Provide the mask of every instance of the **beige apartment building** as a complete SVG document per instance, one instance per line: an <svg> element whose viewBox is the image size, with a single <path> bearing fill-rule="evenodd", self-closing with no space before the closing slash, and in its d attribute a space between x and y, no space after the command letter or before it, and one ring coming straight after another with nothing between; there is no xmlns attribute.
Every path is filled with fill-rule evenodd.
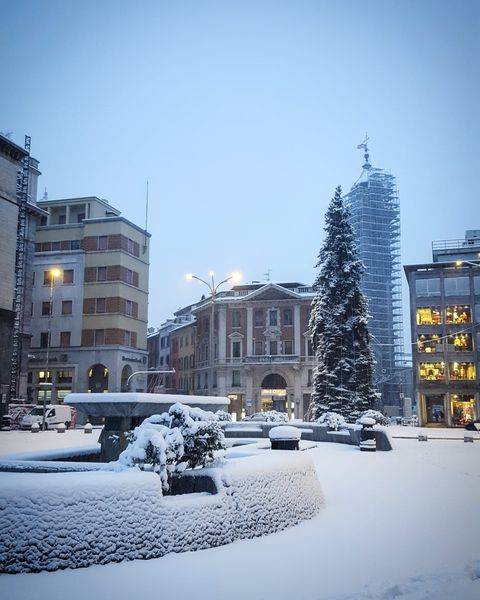
<svg viewBox="0 0 480 600"><path fill-rule="evenodd" d="M39 206L48 213L38 230L36 239L32 304L32 353L28 377L30 398L40 402L45 394L48 401L59 402L71 391L83 392L126 391L128 378L133 372L147 370L147 325L150 234L126 219L105 200L93 196L40 202ZM142 391L146 389L146 377L140 374L131 381L130 389ZM52 268L59 271L52 284ZM51 383L51 388L41 385Z"/></svg>

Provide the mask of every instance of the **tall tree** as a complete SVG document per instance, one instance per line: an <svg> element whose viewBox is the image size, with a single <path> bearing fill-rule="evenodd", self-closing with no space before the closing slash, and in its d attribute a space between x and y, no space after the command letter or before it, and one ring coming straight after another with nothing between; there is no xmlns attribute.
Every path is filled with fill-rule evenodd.
<svg viewBox="0 0 480 600"><path fill-rule="evenodd" d="M317 267L319 271L314 284L315 297L313 301L309 327L317 363L314 373L312 399L312 412L314 419L326 412L333 411L341 414L350 422L364 411L373 407L376 397L373 382L374 360L370 345L370 334L368 328L367 300L360 287L364 267L358 256L347 209L343 201L340 185L336 190L326 213L326 238L318 256Z"/></svg>

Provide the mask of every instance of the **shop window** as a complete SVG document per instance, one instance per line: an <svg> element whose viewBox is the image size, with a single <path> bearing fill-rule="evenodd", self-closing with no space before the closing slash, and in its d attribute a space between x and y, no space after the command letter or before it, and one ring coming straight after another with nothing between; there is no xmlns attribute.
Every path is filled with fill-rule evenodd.
<svg viewBox="0 0 480 600"><path fill-rule="evenodd" d="M427 353L443 352L443 342L438 334L422 334L418 336L417 344L417 348L418 352Z"/></svg>
<svg viewBox="0 0 480 600"><path fill-rule="evenodd" d="M416 317L417 325L438 325L442 323L441 312L440 307L419 307L416 311Z"/></svg>
<svg viewBox="0 0 480 600"><path fill-rule="evenodd" d="M452 425L456 427L464 427L475 420L475 403L473 395L467 395L451 394L451 403Z"/></svg>
<svg viewBox="0 0 480 600"><path fill-rule="evenodd" d="M445 424L445 395L424 395L427 423L434 424Z"/></svg>
<svg viewBox="0 0 480 600"><path fill-rule="evenodd" d="M291 340L287 340L283 342L284 350L284 355L293 355L293 341Z"/></svg>
<svg viewBox="0 0 480 600"><path fill-rule="evenodd" d="M449 365L449 376L450 380L475 380L476 376L475 365L473 362L450 362Z"/></svg>
<svg viewBox="0 0 480 600"><path fill-rule="evenodd" d="M471 322L471 310L469 305L455 305L453 306L447 306L445 311L446 319L446 324L462 324Z"/></svg>
<svg viewBox="0 0 480 600"><path fill-rule="evenodd" d="M462 352L473 351L472 334L468 333L457 333L448 336L447 343L447 350L451 351Z"/></svg>
<svg viewBox="0 0 480 600"><path fill-rule="evenodd" d="M283 324L286 326L291 326L292 324L292 309L290 308L286 308L288 309L284 309L283 314Z"/></svg>
<svg viewBox="0 0 480 600"><path fill-rule="evenodd" d="M448 277L450 278L445 278L444 283L445 295L449 296L470 295L470 290L469 277Z"/></svg>
<svg viewBox="0 0 480 600"><path fill-rule="evenodd" d="M419 375L421 380L432 381L443 381L445 378L445 362L422 362L419 366Z"/></svg>
<svg viewBox="0 0 480 600"><path fill-rule="evenodd" d="M259 309L255 309L254 312L254 326L257 327L263 326L264 322L264 317L263 310Z"/></svg>
<svg viewBox="0 0 480 600"><path fill-rule="evenodd" d="M440 283L440 278L432 278L430 279L418 279L415 283L415 287L416 295L422 297L441 296Z"/></svg>

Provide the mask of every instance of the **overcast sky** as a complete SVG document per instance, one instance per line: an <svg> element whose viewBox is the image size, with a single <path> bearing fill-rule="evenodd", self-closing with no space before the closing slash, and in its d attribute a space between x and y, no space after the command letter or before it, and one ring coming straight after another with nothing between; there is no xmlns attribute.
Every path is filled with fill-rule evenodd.
<svg viewBox="0 0 480 600"><path fill-rule="evenodd" d="M311 283L316 255L323 238L323 214L337 184L348 190L361 173L362 153L356 148L367 130L371 139L371 163L395 173L401 198L403 263L422 262L431 259L431 240L462 237L466 228L480 228L478 180L480 175L479 84L480 61L478 1L293 1L288 2L236 1L26 1L0 0L0 56L1 62L0 131L13 131L13 139L22 145L25 132L32 136L32 152L41 162L40 196L47 187L49 199L93 195L107 199L129 219L144 226L145 180L150 180L149 230L152 234L150 278L150 325L159 325L171 312L201 296L200 286L184 281L186 271L201 275L213 268L220 276L239 268L247 281L262 279L269 268L272 280Z"/></svg>

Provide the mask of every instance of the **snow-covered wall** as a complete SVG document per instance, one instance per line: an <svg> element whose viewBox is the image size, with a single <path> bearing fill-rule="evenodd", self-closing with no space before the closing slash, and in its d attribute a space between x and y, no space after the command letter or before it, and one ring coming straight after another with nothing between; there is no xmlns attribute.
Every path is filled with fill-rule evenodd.
<svg viewBox="0 0 480 600"><path fill-rule="evenodd" d="M95 564L159 557L171 552L191 551L226 544L238 539L265 535L296 524L317 514L323 504L323 497L312 460L305 454L277 451L274 455L256 456L228 461L224 467L207 470L216 482L218 492L214 494L193 494L163 497L159 477L155 474L131 470L119 472L100 471L76 473L33 474L0 473L0 572L13 573L83 567Z"/></svg>

